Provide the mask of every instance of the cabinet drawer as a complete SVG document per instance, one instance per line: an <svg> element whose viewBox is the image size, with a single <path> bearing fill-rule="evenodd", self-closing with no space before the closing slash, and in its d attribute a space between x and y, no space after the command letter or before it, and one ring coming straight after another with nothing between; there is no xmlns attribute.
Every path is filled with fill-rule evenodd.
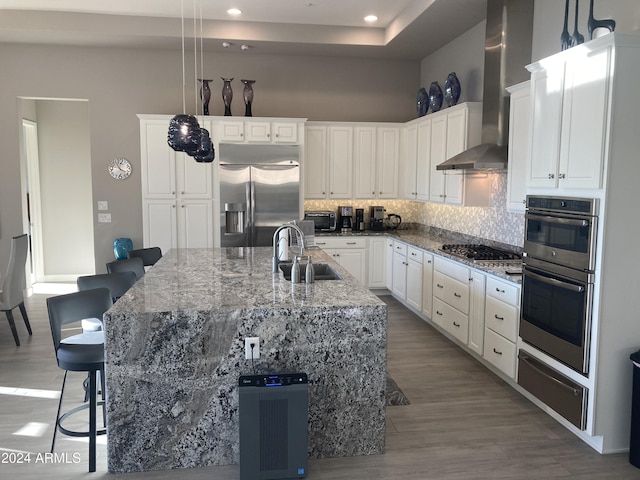
<svg viewBox="0 0 640 480"><path fill-rule="evenodd" d="M494 278L488 277L486 290L488 296L491 296L511 305L518 306L520 305L520 288L515 285L500 281Z"/></svg>
<svg viewBox="0 0 640 480"><path fill-rule="evenodd" d="M323 249L332 248L340 249L357 248L367 248L367 239L360 237L331 237L317 236L315 239L315 244L319 247Z"/></svg>
<svg viewBox="0 0 640 480"><path fill-rule="evenodd" d="M394 240L393 244L394 246L394 252L406 256L407 254L408 245L402 242L401 242Z"/></svg>
<svg viewBox="0 0 640 480"><path fill-rule="evenodd" d="M407 258L421 264L423 263L423 251L415 247L409 246L407 248Z"/></svg>
<svg viewBox="0 0 640 480"><path fill-rule="evenodd" d="M493 296L486 297L485 320L485 325L489 328L511 341L515 343L517 339L519 312L518 308L512 305L507 304L496 299Z"/></svg>
<svg viewBox="0 0 640 480"><path fill-rule="evenodd" d="M515 378L516 345L493 331L487 327L485 330L485 339L484 358L511 378Z"/></svg>
<svg viewBox="0 0 640 480"><path fill-rule="evenodd" d="M435 256L435 269L459 281L467 284L470 277L470 269L457 262L451 261L439 256Z"/></svg>
<svg viewBox="0 0 640 480"><path fill-rule="evenodd" d="M444 301L461 312L465 315L469 313L469 287L468 283L463 283L438 271L434 271L434 296Z"/></svg>
<svg viewBox="0 0 640 480"><path fill-rule="evenodd" d="M434 321L448 332L452 334L457 340L466 345L468 342L468 316L463 314L454 308L450 306L438 298L434 298L433 304L434 316Z"/></svg>

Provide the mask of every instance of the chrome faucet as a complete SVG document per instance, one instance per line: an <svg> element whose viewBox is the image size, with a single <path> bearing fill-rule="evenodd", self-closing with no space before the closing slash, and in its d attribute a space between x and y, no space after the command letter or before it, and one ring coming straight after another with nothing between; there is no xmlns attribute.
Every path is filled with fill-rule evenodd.
<svg viewBox="0 0 640 480"><path fill-rule="evenodd" d="M279 234L282 230L287 229L293 229L300 238L300 255L302 257L305 246L304 238L304 234L301 229L297 226L293 224L284 224L279 227L275 230L273 237L273 246L272 269L272 273L277 273L280 260L278 252L278 240Z"/></svg>

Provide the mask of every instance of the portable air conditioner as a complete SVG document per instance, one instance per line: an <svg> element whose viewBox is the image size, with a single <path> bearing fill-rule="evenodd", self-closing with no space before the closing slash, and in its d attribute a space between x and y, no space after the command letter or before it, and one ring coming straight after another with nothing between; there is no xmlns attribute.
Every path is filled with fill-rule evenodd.
<svg viewBox="0 0 640 480"><path fill-rule="evenodd" d="M292 479L305 477L307 472L308 454L308 379L305 373L241 376L239 380L239 430L240 452L240 480Z"/></svg>

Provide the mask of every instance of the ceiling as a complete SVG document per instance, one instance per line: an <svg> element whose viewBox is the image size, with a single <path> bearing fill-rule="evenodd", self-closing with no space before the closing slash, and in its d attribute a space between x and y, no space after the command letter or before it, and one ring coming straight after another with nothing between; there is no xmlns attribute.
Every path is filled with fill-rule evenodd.
<svg viewBox="0 0 640 480"><path fill-rule="evenodd" d="M202 38L204 51L231 51L266 54L349 56L421 60L486 18L486 0L108 0L102 2L82 0L0 0L0 42L65 45L108 46L159 48L180 48L182 35L181 4L184 11L185 37L192 39L195 26L198 38ZM233 17L226 13L231 6L240 9L243 14ZM364 16L375 14L379 20L372 24L365 23ZM248 45L247 50L241 50L241 45ZM232 44L225 48L223 42Z"/></svg>

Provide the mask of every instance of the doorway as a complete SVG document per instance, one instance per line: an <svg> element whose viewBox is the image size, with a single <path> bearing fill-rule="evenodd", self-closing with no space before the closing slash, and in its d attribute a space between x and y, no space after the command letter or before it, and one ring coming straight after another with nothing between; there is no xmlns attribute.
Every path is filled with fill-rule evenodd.
<svg viewBox="0 0 640 480"><path fill-rule="evenodd" d="M75 289L77 276L95 274L92 196L91 161L90 152L88 100L20 99L21 105L20 111L22 126L21 160L23 165L23 223L30 236L30 248L27 272L27 287L35 293L61 293Z"/></svg>

